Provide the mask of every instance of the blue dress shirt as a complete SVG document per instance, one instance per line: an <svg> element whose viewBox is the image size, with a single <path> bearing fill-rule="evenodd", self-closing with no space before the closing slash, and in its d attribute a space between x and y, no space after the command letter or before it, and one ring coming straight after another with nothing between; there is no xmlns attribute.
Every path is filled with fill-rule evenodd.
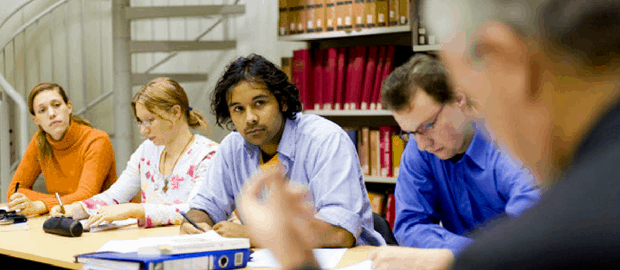
<svg viewBox="0 0 620 270"><path fill-rule="evenodd" d="M359 161L355 147L345 131L334 123L319 116L298 114L295 120L286 120L284 130L277 150L279 162L288 169L288 176L291 181L307 185L311 191L316 212L315 217L336 226L342 227L353 234L357 245L385 245L385 241L379 233L374 230L371 206L363 180ZM237 132L231 132L222 142L206 174L207 178L200 190L190 203L190 207L206 211L215 223L225 220L235 208L235 200L246 181L259 169L260 153L259 147L249 143Z"/></svg>
<svg viewBox="0 0 620 270"><path fill-rule="evenodd" d="M395 189L396 215L394 232L399 245L404 246L426 248L447 248L457 255L469 245L473 240L462 235L480 225L504 212L511 218L515 217L538 202L541 192L536 188L530 175L522 172L515 163L506 158L491 144L486 140L483 131L478 130L474 136L470 145L461 159L455 163L449 160L442 160L430 153L418 150L416 141L412 140L408 143L402 156L401 167ZM438 224L441 220L443 227Z"/></svg>

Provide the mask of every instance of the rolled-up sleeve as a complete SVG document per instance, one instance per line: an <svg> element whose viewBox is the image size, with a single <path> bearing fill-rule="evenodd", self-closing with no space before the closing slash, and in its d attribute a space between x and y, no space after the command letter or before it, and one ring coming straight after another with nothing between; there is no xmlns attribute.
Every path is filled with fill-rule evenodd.
<svg viewBox="0 0 620 270"><path fill-rule="evenodd" d="M328 136L320 142L321 147L314 147L310 153L307 166L312 167L309 176L309 186L312 191L315 205L317 211L316 218L320 219L333 225L341 227L350 232L356 239L356 245L381 245L385 244L383 239L374 229L372 221L372 213L362 176L358 157L351 139L343 133L336 133Z"/></svg>

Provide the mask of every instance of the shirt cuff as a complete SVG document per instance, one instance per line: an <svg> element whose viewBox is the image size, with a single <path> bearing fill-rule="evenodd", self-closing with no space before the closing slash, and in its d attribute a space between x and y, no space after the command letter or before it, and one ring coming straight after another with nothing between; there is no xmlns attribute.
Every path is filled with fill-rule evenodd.
<svg viewBox="0 0 620 270"><path fill-rule="evenodd" d="M322 220L335 226L341 227L350 232L354 236L357 241L360 235L362 230L362 226L360 218L358 215L353 213L349 210L341 207L335 206L321 208L315 216L315 218Z"/></svg>
<svg viewBox="0 0 620 270"><path fill-rule="evenodd" d="M78 201L78 202L87 213L89 216L92 215L102 207L107 206L108 204L102 200L100 200L95 198L91 198L83 201Z"/></svg>

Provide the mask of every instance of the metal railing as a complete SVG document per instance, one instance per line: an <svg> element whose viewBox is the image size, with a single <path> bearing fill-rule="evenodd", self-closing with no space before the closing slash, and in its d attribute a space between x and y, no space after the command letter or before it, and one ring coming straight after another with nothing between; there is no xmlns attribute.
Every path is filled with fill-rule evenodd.
<svg viewBox="0 0 620 270"><path fill-rule="evenodd" d="M82 106L75 114L82 115L87 114L89 109L96 105L113 93L111 91L104 92L103 63L104 54L100 52L99 96L89 103L87 93L87 64L85 46L86 41L84 26L85 15L84 8L84 0L59 0L43 10L18 28L0 48L3 69L0 73L0 124L0 183L2 187L6 187L10 181L10 175L16 169L30 141L29 136L28 122L29 114L25 98L28 93L29 87L43 81L54 81L58 74L58 59L55 55L54 40L58 32L64 32L65 46L64 87L69 97L78 93L71 88L71 73L76 71L71 69L71 62L72 50L70 45L74 44L71 40L71 31L69 8L70 2L79 3L80 7L80 32L82 39L80 45L82 76ZM14 159L11 164L10 143L11 135L9 119L11 105L9 99L16 105L17 111L15 118L19 118L19 122L14 131L18 136ZM9 21L36 3L40 5L41 1L27 0L15 7L0 23L0 30ZM40 32L43 27L47 27L47 33L50 39L49 45L51 54L42 54L40 47L36 48L34 54L27 51L27 45L38 46L44 36ZM104 28L102 14L102 8L104 0L98 0L99 10L99 49L103 48L103 34ZM51 77L43 78L41 71L44 65L42 59L49 60ZM62 29L57 29L54 14L64 12L64 23ZM27 62L32 56L36 63L36 77L28 71L33 67ZM12 63L7 63L7 54L10 58L12 52ZM19 83L24 84L17 89L13 86ZM23 40L20 48L18 48L18 39ZM4 77L10 71L14 76ZM27 36L31 31L35 31L35 35ZM6 192L1 192L3 200ZM18 64L18 60L21 61L21 70ZM111 32L111 25L107 27ZM32 77L37 79L28 81ZM104 1L110 3L110 0Z"/></svg>

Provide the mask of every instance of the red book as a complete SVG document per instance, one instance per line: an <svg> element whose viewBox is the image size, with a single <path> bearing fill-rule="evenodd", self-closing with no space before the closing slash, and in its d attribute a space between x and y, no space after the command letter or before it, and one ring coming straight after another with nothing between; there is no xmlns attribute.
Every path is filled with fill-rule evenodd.
<svg viewBox="0 0 620 270"><path fill-rule="evenodd" d="M394 193L390 193L387 197L386 213L385 217L388 222L389 223L392 230L394 230L395 216L395 198Z"/></svg>
<svg viewBox="0 0 620 270"><path fill-rule="evenodd" d="M328 48L327 51L327 58L326 65L324 70L323 89L324 92L323 97L323 109L327 110L331 110L334 103L336 99L336 90L337 74L337 70L338 48Z"/></svg>
<svg viewBox="0 0 620 270"><path fill-rule="evenodd" d="M356 52L353 62L352 69L352 73L351 88L346 90L351 92L350 100L349 102L351 110L359 110L361 102L361 97L363 86L364 75L366 62L366 58L367 46L358 46Z"/></svg>
<svg viewBox="0 0 620 270"><path fill-rule="evenodd" d="M368 110L371 102L372 96L372 92L374 85L374 81L375 77L378 48L377 46L368 46L368 57L366 63L366 68L364 76L363 88L360 99L361 100L360 107L361 110Z"/></svg>
<svg viewBox="0 0 620 270"><path fill-rule="evenodd" d="M293 51L293 64L292 70L293 76L292 80L294 84L298 87L299 93L299 99L303 106L306 102L305 95L306 91L305 84L305 80L302 78L303 76L305 65L303 55L303 50Z"/></svg>
<svg viewBox="0 0 620 270"><path fill-rule="evenodd" d="M346 83L346 73L345 73L347 54L347 47L339 47L338 50L337 73L336 88L336 93L334 103L334 110L338 110L342 109L342 107L344 100L344 95Z"/></svg>
<svg viewBox="0 0 620 270"><path fill-rule="evenodd" d="M324 102L325 89L323 88L324 71L326 64L326 56L327 50L320 50L316 49L318 50L314 50L314 65L313 63L314 71L313 78L314 88L313 86L314 94L314 100L313 98L314 103L313 110L319 110L323 109L322 106Z"/></svg>
<svg viewBox="0 0 620 270"><path fill-rule="evenodd" d="M387 48L386 46L380 46L377 58L375 77L371 94L371 101L369 109L376 110L376 102L375 95L381 95L382 80L383 70Z"/></svg>
<svg viewBox="0 0 620 270"><path fill-rule="evenodd" d="M380 140L380 176L385 177L392 177L392 153L391 134L392 126L379 126Z"/></svg>
<svg viewBox="0 0 620 270"><path fill-rule="evenodd" d="M381 80L381 84L382 86L384 80L386 79L393 69L394 67L394 59L396 47L392 45L391 45L387 47L387 51L385 59L384 66L382 72L383 72ZM380 90L379 92L374 98L375 101L377 105L377 109L379 110L383 109L382 108L380 100L381 96Z"/></svg>
<svg viewBox="0 0 620 270"><path fill-rule="evenodd" d="M351 110L350 105L352 101L353 85L353 80L357 78L353 70L355 59L358 53L358 47L354 46L350 46L352 47L348 47L348 55L346 65L346 78L345 91L343 105L342 105L344 110Z"/></svg>

